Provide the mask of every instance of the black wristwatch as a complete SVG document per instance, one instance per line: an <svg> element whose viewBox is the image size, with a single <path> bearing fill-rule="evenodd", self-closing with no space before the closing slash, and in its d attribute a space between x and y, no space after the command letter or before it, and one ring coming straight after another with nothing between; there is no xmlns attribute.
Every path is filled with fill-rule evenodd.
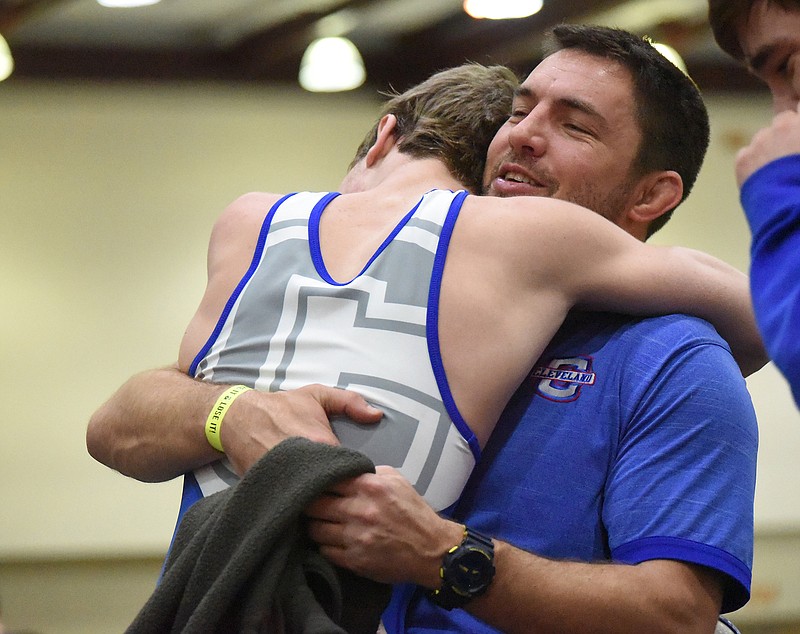
<svg viewBox="0 0 800 634"><path fill-rule="evenodd" d="M434 603L447 610L462 607L472 599L485 593L489 586L495 573L494 562L494 545L492 539L466 527L463 541L445 554L440 571L442 581L439 589L431 592L429 596Z"/></svg>

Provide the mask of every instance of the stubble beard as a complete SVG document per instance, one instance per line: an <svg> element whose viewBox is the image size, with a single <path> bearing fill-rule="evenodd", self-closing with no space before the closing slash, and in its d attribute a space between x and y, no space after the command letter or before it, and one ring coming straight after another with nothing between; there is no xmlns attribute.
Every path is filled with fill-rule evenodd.
<svg viewBox="0 0 800 634"><path fill-rule="evenodd" d="M546 193L538 194L544 197L559 199L584 207L615 223L623 216L627 208L629 198L633 185L628 179L623 183L617 185L608 191L599 191L593 184L585 183L580 187L562 191L560 183L547 174L545 182ZM484 195L503 198L516 196L512 194L494 191L492 185L494 177L484 191Z"/></svg>

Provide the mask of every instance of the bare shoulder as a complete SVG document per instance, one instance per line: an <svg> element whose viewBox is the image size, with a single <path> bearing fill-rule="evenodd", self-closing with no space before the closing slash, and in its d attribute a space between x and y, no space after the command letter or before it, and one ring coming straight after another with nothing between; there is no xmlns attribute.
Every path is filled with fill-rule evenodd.
<svg viewBox="0 0 800 634"><path fill-rule="evenodd" d="M566 201L544 197L524 196L509 198L501 198L474 196L470 201L471 218L469 223L484 234L488 239L492 234L510 241L509 246L522 241L531 246L542 244L553 245L553 240L574 238L604 230L609 223L590 210Z"/></svg>
<svg viewBox="0 0 800 634"><path fill-rule="evenodd" d="M229 204L218 218L213 226L209 248L210 253L222 249L226 251L232 248L237 248L249 249L251 245L255 245L261 227L266 216L274 204L281 198L280 194L253 192L242 195Z"/></svg>
<svg viewBox="0 0 800 634"><path fill-rule="evenodd" d="M479 213L501 214L504 219L516 226L523 227L527 225L535 226L540 223L556 225L568 225L589 215L596 215L585 208L570 202L553 198L533 196L521 196L505 198L500 198L484 196L472 196L469 201Z"/></svg>
<svg viewBox="0 0 800 634"><path fill-rule="evenodd" d="M201 302L184 335L179 352L179 365L183 372L187 370L194 356L210 335L228 299L246 272L253 258L263 222L273 205L282 197L278 194L255 192L241 196L228 205L214 224L207 254L207 286Z"/></svg>
<svg viewBox="0 0 800 634"><path fill-rule="evenodd" d="M214 231L226 233L252 229L255 224L259 228L272 206L281 198L280 194L261 192L252 192L240 196L228 205L215 223Z"/></svg>
<svg viewBox="0 0 800 634"><path fill-rule="evenodd" d="M589 262L601 262L605 265L639 253L645 246L607 219L590 210L566 201L541 197L518 197L503 199L475 197L467 215L469 219L460 235L464 237L463 243L475 258L479 253L485 260L492 259L494 266L503 266L518 273L521 285L536 279L539 285L555 284L565 291L571 288L580 288Z"/></svg>
<svg viewBox="0 0 800 634"><path fill-rule="evenodd" d="M257 243L261 227L272 206L281 198L280 194L253 192L241 196L228 205L216 221L213 227L209 244L208 257L209 273L232 266L238 268L239 262L248 262Z"/></svg>

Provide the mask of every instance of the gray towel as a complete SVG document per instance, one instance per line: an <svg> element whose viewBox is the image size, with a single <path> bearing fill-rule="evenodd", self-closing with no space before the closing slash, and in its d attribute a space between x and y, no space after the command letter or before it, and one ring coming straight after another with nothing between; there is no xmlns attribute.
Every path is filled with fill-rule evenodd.
<svg viewBox="0 0 800 634"><path fill-rule="evenodd" d="M292 438L278 445L259 460L236 486L196 502L183 518L166 563L161 582L128 629L127 634L204 633L221 632L287 634L375 634L382 611L390 596L390 586L369 581L330 564L307 538L302 513L308 504L338 481L375 470L369 458L353 450L316 443L300 438Z"/></svg>

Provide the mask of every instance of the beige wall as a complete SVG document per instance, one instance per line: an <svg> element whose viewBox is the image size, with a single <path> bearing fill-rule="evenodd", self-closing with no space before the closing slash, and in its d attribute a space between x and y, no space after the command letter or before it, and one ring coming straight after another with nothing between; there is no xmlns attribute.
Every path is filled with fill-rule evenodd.
<svg viewBox="0 0 800 634"><path fill-rule="evenodd" d="M352 95L316 97L286 88L265 89L218 86L51 85L18 83L0 84L0 208L0 294L5 299L0 310L0 393L3 399L3 440L0 444L0 536L0 597L7 596L5 610L10 615L17 581L35 564L43 573L58 562L111 559L115 562L145 561L148 572L166 548L177 509L179 482L151 485L131 481L93 462L84 449L84 429L91 412L133 372L173 362L178 341L204 287L205 246L213 220L230 200L249 190L335 189L358 142L377 111L377 101ZM656 242L686 244L712 252L744 270L747 266L749 234L738 205L732 170L734 148L768 119L768 100L734 101L709 95L714 126L712 150L693 196ZM800 534L800 480L796 457L800 451L800 416L793 406L784 380L770 367L748 381L762 423L757 506L758 529L764 536ZM800 599L789 598L800 614ZM42 623L47 632L61 631Z"/></svg>
<svg viewBox="0 0 800 634"><path fill-rule="evenodd" d="M145 485L129 481L92 462L84 449L84 429L90 413L126 378L137 371L174 362L180 337L198 302L205 283L205 251L212 223L227 203L248 190L335 189L378 104L346 96L315 98L286 89L246 90L224 87L151 87L14 85L0 86L1 207L0 289L5 300L0 311L0 338L3 360L0 381L7 410L5 442L0 443L0 477L8 484L2 494L0 555L153 553L164 548L176 512L177 483Z"/></svg>

